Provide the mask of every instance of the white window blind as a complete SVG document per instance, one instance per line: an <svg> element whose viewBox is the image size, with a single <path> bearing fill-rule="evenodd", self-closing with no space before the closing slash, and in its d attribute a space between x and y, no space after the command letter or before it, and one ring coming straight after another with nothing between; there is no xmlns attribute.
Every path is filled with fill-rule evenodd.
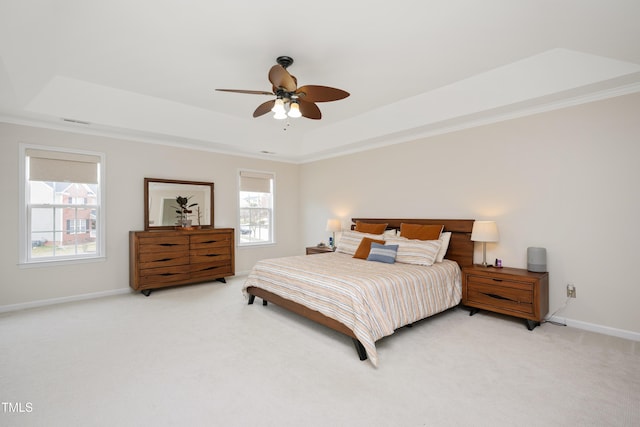
<svg viewBox="0 0 640 427"><path fill-rule="evenodd" d="M239 228L238 242L240 246L251 245L270 244L274 242L274 198L275 176L273 173L254 171L241 170L239 173Z"/></svg>
<svg viewBox="0 0 640 427"><path fill-rule="evenodd" d="M27 149L26 154L29 158L29 173L28 180L33 181L68 182L94 184L98 184L98 166L101 158L97 156L75 153L34 149Z"/></svg>
<svg viewBox="0 0 640 427"><path fill-rule="evenodd" d="M102 186L104 182L104 154L99 153L41 146L27 146L20 143L20 216L19 225L21 238L19 259L21 265L48 265L52 262L74 262L105 257L105 249L104 192Z"/></svg>
<svg viewBox="0 0 640 427"><path fill-rule="evenodd" d="M273 174L245 171L240 171L240 191L246 192L271 193L271 181L273 178Z"/></svg>

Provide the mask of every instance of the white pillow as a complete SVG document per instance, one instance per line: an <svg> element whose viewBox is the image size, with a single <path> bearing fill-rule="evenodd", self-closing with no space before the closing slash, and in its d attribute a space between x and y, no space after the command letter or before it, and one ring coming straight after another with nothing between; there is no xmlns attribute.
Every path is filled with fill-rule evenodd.
<svg viewBox="0 0 640 427"><path fill-rule="evenodd" d="M396 258L396 262L410 264L429 266L433 265L440 249L442 242L439 240L414 240L403 238L390 238L385 240L385 242L398 245L398 250Z"/></svg>
<svg viewBox="0 0 640 427"><path fill-rule="evenodd" d="M436 261L434 262L442 262L446 254L450 241L451 236L451 232L442 232L440 236L441 246L438 253L436 257Z"/></svg>
<svg viewBox="0 0 640 427"><path fill-rule="evenodd" d="M350 255L354 255L364 237L368 237L372 239L383 240L383 234L378 235L353 231L349 230L344 230L337 244L336 252L340 252L345 253Z"/></svg>
<svg viewBox="0 0 640 427"><path fill-rule="evenodd" d="M385 239L390 238L396 237L397 236L397 232L396 229L386 229L383 234Z"/></svg>

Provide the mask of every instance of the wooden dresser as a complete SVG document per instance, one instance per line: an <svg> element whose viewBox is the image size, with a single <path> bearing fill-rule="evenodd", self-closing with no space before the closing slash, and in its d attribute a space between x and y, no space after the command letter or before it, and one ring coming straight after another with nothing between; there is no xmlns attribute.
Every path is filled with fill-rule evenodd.
<svg viewBox="0 0 640 427"><path fill-rule="evenodd" d="M474 314L481 309L509 315L525 319L529 330L533 330L544 318L548 311L549 287L549 273L537 273L515 268L504 268L484 267L476 265L463 268L462 289L462 304L472 308L470 315Z"/></svg>
<svg viewBox="0 0 640 427"><path fill-rule="evenodd" d="M234 252L234 229L230 228L213 229L136 231L130 231L130 286L135 290L139 290L148 297L152 289L180 285L217 280L225 283L225 277L233 276L235 271Z"/></svg>

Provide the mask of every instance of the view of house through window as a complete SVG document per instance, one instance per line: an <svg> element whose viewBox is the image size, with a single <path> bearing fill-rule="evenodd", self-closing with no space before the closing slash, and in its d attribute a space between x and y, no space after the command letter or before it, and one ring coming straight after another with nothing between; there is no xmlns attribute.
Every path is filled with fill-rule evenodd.
<svg viewBox="0 0 640 427"><path fill-rule="evenodd" d="M273 213L274 175L271 173L267 173L247 171L240 171L239 200L239 245L246 245L271 243L274 241L273 236Z"/></svg>
<svg viewBox="0 0 640 427"><path fill-rule="evenodd" d="M54 151L26 148L25 153L26 180L25 185L25 205L26 227L25 234L27 238L25 262L34 261L95 257L101 255L100 234L99 222L101 209L99 180L100 156L61 151Z"/></svg>

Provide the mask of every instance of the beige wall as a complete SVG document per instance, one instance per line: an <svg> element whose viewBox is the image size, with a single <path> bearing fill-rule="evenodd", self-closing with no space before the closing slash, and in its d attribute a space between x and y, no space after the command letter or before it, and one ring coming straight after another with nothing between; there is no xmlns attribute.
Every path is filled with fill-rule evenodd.
<svg viewBox="0 0 640 427"><path fill-rule="evenodd" d="M128 231L143 229L143 177L149 177L215 182L215 225L219 227L237 227L237 170L242 168L275 172L277 180L276 197L276 245L259 248L236 248L236 272L249 271L258 259L302 253L298 217L298 165L261 160L145 143L0 123L0 193L4 202L0 218L4 226L3 243L0 247L0 307L87 294L111 292L128 288ZM18 178L19 142L104 152L106 156L106 261L54 266L21 268L18 264Z"/></svg>
<svg viewBox="0 0 640 427"><path fill-rule="evenodd" d="M340 216L347 227L350 217L443 218L493 219L497 221L500 233L500 243L487 245L488 259L501 258L506 266L526 267L526 249L530 246L547 247L550 276L550 308L553 313L565 303L567 281L575 284L578 297L557 315L581 322L640 333L640 311L636 308L640 297L640 279L636 278L635 265L640 259L640 166L640 95L635 94L507 121L365 152L303 165L301 169L302 230L305 244L314 244L330 235L324 230L327 218ZM477 245L475 259L481 261L481 248Z"/></svg>
<svg viewBox="0 0 640 427"><path fill-rule="evenodd" d="M327 240L329 234L324 230L328 217L342 217L345 227L352 216L469 218L497 220L501 235L500 243L488 245L488 259L501 258L507 266L526 267L526 247L539 246L547 248L551 282L550 303L552 313L564 304L567 281L576 284L578 297L557 315L582 324L640 333L640 315L635 303L640 299L640 284L634 274L640 236L640 169L637 164L640 157L640 94L620 97L322 161L296 165L116 139L0 123L0 187L5 201L0 217L5 230L0 251L0 306L128 289L128 231L142 229L142 186L144 177L215 181L215 220L218 227L236 227L236 170L242 168L276 172L276 245L255 249L236 249L236 272L246 272L258 259L302 253L303 246ZM107 257L104 262L33 268L18 268L18 142L68 147L105 152L107 172ZM478 244L475 261L482 260Z"/></svg>

